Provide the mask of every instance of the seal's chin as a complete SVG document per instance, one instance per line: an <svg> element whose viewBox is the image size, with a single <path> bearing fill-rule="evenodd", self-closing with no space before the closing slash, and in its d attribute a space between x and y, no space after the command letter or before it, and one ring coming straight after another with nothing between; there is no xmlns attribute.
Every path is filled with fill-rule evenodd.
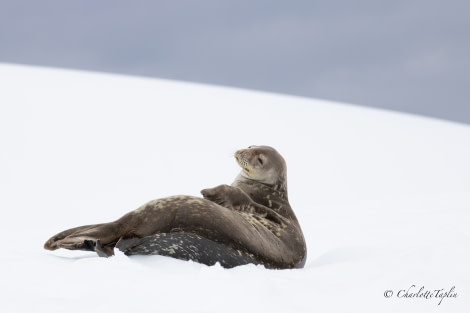
<svg viewBox="0 0 470 313"><path fill-rule="evenodd" d="M248 168L242 168L241 175L246 178L249 179L254 179L250 176L250 172Z"/></svg>

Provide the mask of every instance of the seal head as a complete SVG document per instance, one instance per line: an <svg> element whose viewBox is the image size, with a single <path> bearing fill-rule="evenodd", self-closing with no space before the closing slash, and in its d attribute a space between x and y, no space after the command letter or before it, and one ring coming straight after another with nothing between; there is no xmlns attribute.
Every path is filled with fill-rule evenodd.
<svg viewBox="0 0 470 313"><path fill-rule="evenodd" d="M243 177L247 179L257 181L264 184L271 185L284 185L284 189L286 189L286 163L283 157L274 149L268 146L251 146L246 149L239 150L235 153L235 157L242 170L240 174Z"/></svg>

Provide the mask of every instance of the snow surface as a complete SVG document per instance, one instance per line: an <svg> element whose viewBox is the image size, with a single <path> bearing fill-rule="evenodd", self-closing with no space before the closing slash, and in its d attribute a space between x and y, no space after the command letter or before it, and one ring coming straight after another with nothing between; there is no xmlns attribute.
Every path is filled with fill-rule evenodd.
<svg viewBox="0 0 470 313"><path fill-rule="evenodd" d="M470 127L437 120L323 101L235 89L142 78L0 64L0 183L1 191L0 312L395 312L470 312L470 164ZM43 250L42 245L51 235L70 227L113 220L152 199L178 194L198 195L201 189L232 182L239 170L233 158L233 151L254 144L272 145L282 153L288 164L290 201L302 225L308 246L308 259L304 270L268 270L260 266L249 265L227 270L217 265L212 267L158 256L127 257L121 254L105 260L87 252L61 250L53 252ZM454 285L455 298L432 298L399 298L396 294L413 286L411 291L444 289L449 292ZM383 295L388 289L395 293L389 299Z"/></svg>

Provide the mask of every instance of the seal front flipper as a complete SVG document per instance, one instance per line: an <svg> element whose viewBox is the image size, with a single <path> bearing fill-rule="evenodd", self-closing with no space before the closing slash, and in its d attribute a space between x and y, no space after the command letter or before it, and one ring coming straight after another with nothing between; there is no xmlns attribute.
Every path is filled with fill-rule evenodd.
<svg viewBox="0 0 470 313"><path fill-rule="evenodd" d="M251 203L253 203L253 201L244 191L239 188L224 184L213 188L203 189L201 193L204 199L208 200L229 209L236 210L241 206Z"/></svg>
<svg viewBox="0 0 470 313"><path fill-rule="evenodd" d="M233 209L234 205L229 196L229 192L231 187L225 184L212 188L209 188L201 190L200 193L202 194L203 198L210 201L229 209Z"/></svg>
<svg viewBox="0 0 470 313"><path fill-rule="evenodd" d="M203 189L201 192L204 198L224 207L232 210L254 214L272 221L277 224L282 225L284 224L283 217L272 209L260 204L259 204L252 200L248 194L238 187L231 186L224 184L213 188Z"/></svg>

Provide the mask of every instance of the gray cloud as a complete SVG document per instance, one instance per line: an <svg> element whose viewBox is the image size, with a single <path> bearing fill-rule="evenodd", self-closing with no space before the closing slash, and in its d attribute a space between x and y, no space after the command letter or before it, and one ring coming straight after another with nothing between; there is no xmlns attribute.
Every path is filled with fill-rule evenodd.
<svg viewBox="0 0 470 313"><path fill-rule="evenodd" d="M0 1L0 61L93 70L167 78L241 87L328 99L422 114L470 123L470 106L466 103L470 95L467 76L469 68L470 40L468 36L470 3L458 0L442 1L425 0L389 1L299 1L276 3L268 1L142 1L132 2L91 1L69 2L48 0L38 2Z"/></svg>

